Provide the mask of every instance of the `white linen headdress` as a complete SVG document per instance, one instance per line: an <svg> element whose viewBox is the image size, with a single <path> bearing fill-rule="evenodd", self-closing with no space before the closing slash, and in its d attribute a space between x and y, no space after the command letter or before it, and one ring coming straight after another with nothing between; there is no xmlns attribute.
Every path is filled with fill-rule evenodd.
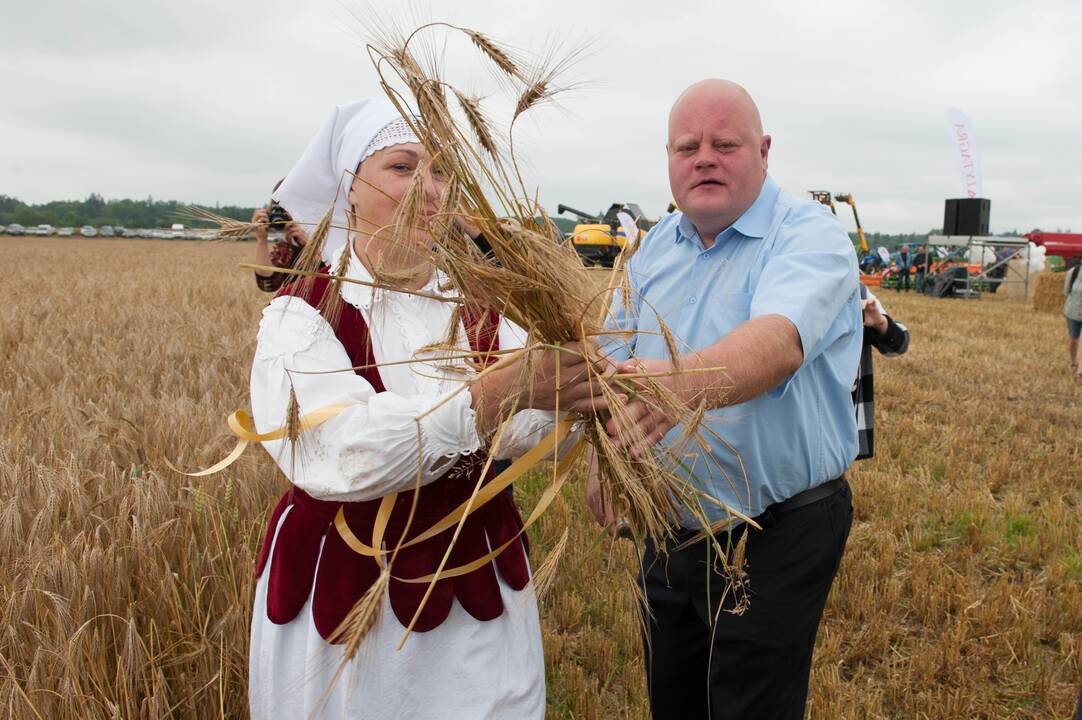
<svg viewBox="0 0 1082 720"><path fill-rule="evenodd" d="M309 235L334 201L333 225L323 245L323 260L328 263L333 252L346 243L349 205L348 194L357 168L360 162L381 149L398 144L420 142L391 102L383 97L370 97L337 106L273 195L274 200L281 204Z"/></svg>

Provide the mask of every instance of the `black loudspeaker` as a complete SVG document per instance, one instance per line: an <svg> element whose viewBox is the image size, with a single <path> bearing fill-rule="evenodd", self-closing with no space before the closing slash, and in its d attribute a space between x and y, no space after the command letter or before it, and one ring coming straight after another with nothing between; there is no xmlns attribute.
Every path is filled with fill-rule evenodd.
<svg viewBox="0 0 1082 720"><path fill-rule="evenodd" d="M990 199L984 198L962 198L960 199L947 199L945 203L943 235L969 236L988 236L990 215Z"/></svg>
<svg viewBox="0 0 1082 720"><path fill-rule="evenodd" d="M955 231L957 224L958 200L947 199L945 202L943 226L942 233L947 236L956 235Z"/></svg>

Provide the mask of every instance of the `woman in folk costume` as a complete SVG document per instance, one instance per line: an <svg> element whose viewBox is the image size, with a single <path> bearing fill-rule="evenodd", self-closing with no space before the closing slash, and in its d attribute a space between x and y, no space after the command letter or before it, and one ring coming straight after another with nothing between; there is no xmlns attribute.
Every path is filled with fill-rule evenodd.
<svg viewBox="0 0 1082 720"><path fill-rule="evenodd" d="M271 517L259 563L250 652L250 705L253 718L542 718L545 707L544 670L538 614L523 537L513 540L523 523L505 491L468 516L446 567L462 566L508 544L495 559L466 574L439 580L426 602L421 600L429 584L404 582L436 572L456 527L401 549L381 576L389 554L376 558L354 552L334 525L340 507L355 539L389 550L423 532L469 497L487 466L486 437L499 422L499 405L508 399L520 408L503 430L494 457L517 456L536 444L553 426L557 375L561 410L587 409L593 392L580 354L539 351L524 379L519 362L478 376L476 366L430 349L448 339L450 323L458 323L458 356L524 345L524 332L490 312L455 311L454 291L432 265L426 219L435 215L446 181L404 119L387 99L372 98L338 106L280 187L275 197L304 227L313 228L334 201L333 225L325 244L325 263L350 278L372 283L374 276L406 278L396 290L318 279L289 283L263 312L251 378L251 399L256 428L263 433L284 425L292 405L302 414L344 402L348 409L302 434L296 444L283 440L263 443L293 484ZM381 609L354 657L346 663L339 628L359 599L389 576ZM417 171L424 181L419 224L404 232L393 228L395 212ZM386 523L376 519L386 497L393 509ZM397 647L412 621L412 634Z"/></svg>

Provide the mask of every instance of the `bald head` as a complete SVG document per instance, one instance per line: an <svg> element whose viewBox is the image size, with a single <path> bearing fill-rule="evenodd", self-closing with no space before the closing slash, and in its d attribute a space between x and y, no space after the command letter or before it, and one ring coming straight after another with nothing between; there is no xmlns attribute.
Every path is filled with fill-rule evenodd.
<svg viewBox="0 0 1082 720"><path fill-rule="evenodd" d="M676 203L696 228L705 246L711 245L716 235L736 221L757 199L765 179L771 138L763 133L759 111L749 93L741 86L728 80L707 79L690 86L676 99L669 116L668 151L670 187Z"/></svg>
<svg viewBox="0 0 1082 720"><path fill-rule="evenodd" d="M704 104L723 104L729 107L731 112L740 114L746 119L749 125L760 137L764 134L759 110L752 97L744 87L732 81L718 78L712 78L697 82L685 89L675 101L670 112L669 121L670 143L672 139L672 125L674 117L679 113L702 106Z"/></svg>

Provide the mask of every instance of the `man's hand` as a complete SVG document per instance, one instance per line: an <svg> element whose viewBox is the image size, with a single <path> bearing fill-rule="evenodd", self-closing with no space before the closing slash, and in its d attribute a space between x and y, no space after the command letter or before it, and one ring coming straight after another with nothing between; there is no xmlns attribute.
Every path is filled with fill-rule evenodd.
<svg viewBox="0 0 1082 720"><path fill-rule="evenodd" d="M679 419L670 416L673 400L686 404L687 400L681 397L672 361L652 359L634 359L617 366L617 374L646 374L654 377L628 381L636 386L636 397L614 413L606 425L606 429L618 448L629 448L633 457L638 455L641 448L639 437L647 447L657 444L677 423ZM657 397L656 385L668 391L665 400Z"/></svg>
<svg viewBox="0 0 1082 720"><path fill-rule="evenodd" d="M637 391L631 402L615 413L606 428L618 447L632 448L632 456L641 454L644 441L647 447L657 443L681 418L687 408L697 408L701 404L710 409L743 403L768 391L799 370L803 360L803 349L797 327L782 315L771 314L752 319L738 326L713 345L680 356L677 373L672 362L662 360L638 359L624 363L617 368L617 376L630 373L647 374L653 376L648 380L624 380L635 383ZM656 384L670 391L661 396L653 390Z"/></svg>
<svg viewBox="0 0 1082 720"><path fill-rule="evenodd" d="M268 211L264 208L260 208L255 210L252 216L251 223L255 225L254 232L257 242L266 244L268 237L268 232L269 216Z"/></svg>
<svg viewBox="0 0 1082 720"><path fill-rule="evenodd" d="M881 334L885 334L888 328L888 324L887 317L881 313L877 304L873 298L865 298L861 303L864 326L872 328Z"/></svg>

